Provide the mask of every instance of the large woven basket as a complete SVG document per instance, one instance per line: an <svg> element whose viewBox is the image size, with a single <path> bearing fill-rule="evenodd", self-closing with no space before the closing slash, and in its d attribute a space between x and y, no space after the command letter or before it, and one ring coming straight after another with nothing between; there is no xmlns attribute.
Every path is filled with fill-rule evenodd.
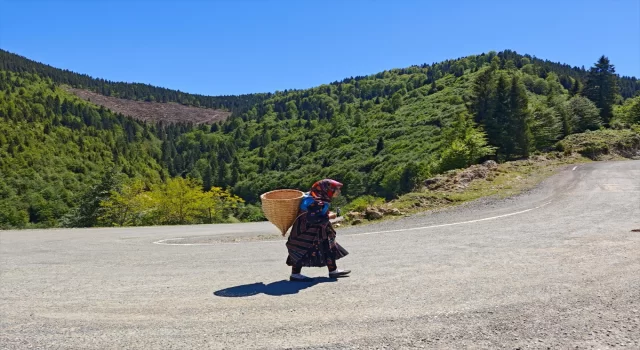
<svg viewBox="0 0 640 350"><path fill-rule="evenodd" d="M261 195L262 209L266 218L280 230L283 236L285 235L294 222L298 214L300 204L304 194L303 192L297 190L287 189L281 189L268 192Z"/></svg>

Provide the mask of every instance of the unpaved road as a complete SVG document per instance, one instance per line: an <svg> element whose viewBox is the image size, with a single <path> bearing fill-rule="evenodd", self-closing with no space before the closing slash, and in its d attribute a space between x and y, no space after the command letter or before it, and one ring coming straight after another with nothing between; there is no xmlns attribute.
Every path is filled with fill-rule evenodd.
<svg viewBox="0 0 640 350"><path fill-rule="evenodd" d="M351 277L335 281L327 279L323 269L306 269L307 274L319 277L315 284L287 283L284 240L259 240L249 238L278 232L267 223L231 225L114 229L7 231L0 233L1 262L0 309L0 349L250 349L309 348L313 349L488 348L580 349L591 348L619 348L640 349L640 232L631 232L640 228L640 161L583 164L566 169L529 193L507 200L477 202L457 209L405 218L397 221L339 231L339 241L352 253L338 265L354 270ZM244 238L238 243L226 243L231 236Z"/></svg>

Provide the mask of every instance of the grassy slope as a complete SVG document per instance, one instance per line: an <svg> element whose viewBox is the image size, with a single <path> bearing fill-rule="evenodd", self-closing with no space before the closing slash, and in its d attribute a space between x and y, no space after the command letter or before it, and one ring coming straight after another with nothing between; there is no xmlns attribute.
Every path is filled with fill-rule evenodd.
<svg viewBox="0 0 640 350"><path fill-rule="evenodd" d="M266 157L258 157L259 148L251 150L241 143L238 151L243 173L250 174L240 185L239 192L248 198L248 193L260 193L277 187L291 187L304 189L320 177L336 177L348 184L347 193L354 197L369 192L385 193L380 184L408 163L414 162L428 167L437 161L441 147L441 138L443 130L452 123L458 113L465 110L463 96L470 94L469 86L476 74L469 72L458 79L449 74L437 81L440 91L429 94L430 85L426 85L405 93L402 106L392 114L382 110L386 99L381 98L379 105L367 100L364 108L358 108L359 100L347 105L354 108L353 116L339 114L330 121L313 120L311 128L301 127L296 120L280 120L273 114L267 114L262 121L250 120L239 125L250 135L259 134L266 123L274 141L265 146ZM372 83L391 85L410 80L414 75L391 75L386 78L373 80ZM258 164L263 159L277 164L258 176ZM376 154L377 141L381 136L384 140L384 150ZM313 139L317 140L317 151L309 150ZM277 163L281 157L287 158L282 167ZM332 96L335 103L339 97ZM356 123L356 114L361 121Z"/></svg>
<svg viewBox="0 0 640 350"><path fill-rule="evenodd" d="M568 165L589 162L596 160L609 160L640 159L640 127L630 130L603 130L571 135L558 143L558 148L564 151L544 153L527 159L498 164L494 169L488 169L482 165L475 165L469 168L451 171L432 179L419 190L401 196L397 199L386 203L372 206L373 209L383 212L397 209L405 215L413 214L427 210L434 210L462 204L471 201L486 197L505 198L516 195L533 188ZM364 219L363 223L374 222ZM385 216L385 220L394 216ZM354 221L352 216L349 221Z"/></svg>

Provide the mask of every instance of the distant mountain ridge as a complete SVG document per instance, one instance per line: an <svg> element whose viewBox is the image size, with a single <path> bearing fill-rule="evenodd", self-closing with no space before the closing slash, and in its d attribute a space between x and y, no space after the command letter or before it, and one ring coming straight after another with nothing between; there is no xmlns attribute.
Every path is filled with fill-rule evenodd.
<svg viewBox="0 0 640 350"><path fill-rule="evenodd" d="M166 88L137 83L114 82L89 76L89 75L77 73L69 70L56 68L49 65L34 61L22 56L0 49L0 70L34 73L52 79L55 83L69 85L75 88L91 90L102 95L134 100L161 102L175 102L184 105L224 110L233 113L239 113L246 110L255 104L271 96L269 93L263 93L221 96L208 96L197 94L192 94Z"/></svg>

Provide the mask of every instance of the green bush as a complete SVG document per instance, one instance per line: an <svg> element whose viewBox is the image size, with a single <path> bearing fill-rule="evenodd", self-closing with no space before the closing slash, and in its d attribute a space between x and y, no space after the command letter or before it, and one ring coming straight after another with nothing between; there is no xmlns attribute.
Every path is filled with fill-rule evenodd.
<svg viewBox="0 0 640 350"><path fill-rule="evenodd" d="M234 216L241 221L248 222L252 222L265 221L266 219L262 210L259 206L250 204L239 204L236 210L236 214Z"/></svg>
<svg viewBox="0 0 640 350"><path fill-rule="evenodd" d="M29 216L26 210L22 210L15 207L12 203L5 201L0 201L0 229L22 228L26 226L29 220Z"/></svg>
<svg viewBox="0 0 640 350"><path fill-rule="evenodd" d="M381 205L385 203L385 199L383 198L375 197L370 195L366 195L357 198L350 202L345 208L346 211L354 211L359 212L363 211L368 207L373 206L377 206Z"/></svg>

